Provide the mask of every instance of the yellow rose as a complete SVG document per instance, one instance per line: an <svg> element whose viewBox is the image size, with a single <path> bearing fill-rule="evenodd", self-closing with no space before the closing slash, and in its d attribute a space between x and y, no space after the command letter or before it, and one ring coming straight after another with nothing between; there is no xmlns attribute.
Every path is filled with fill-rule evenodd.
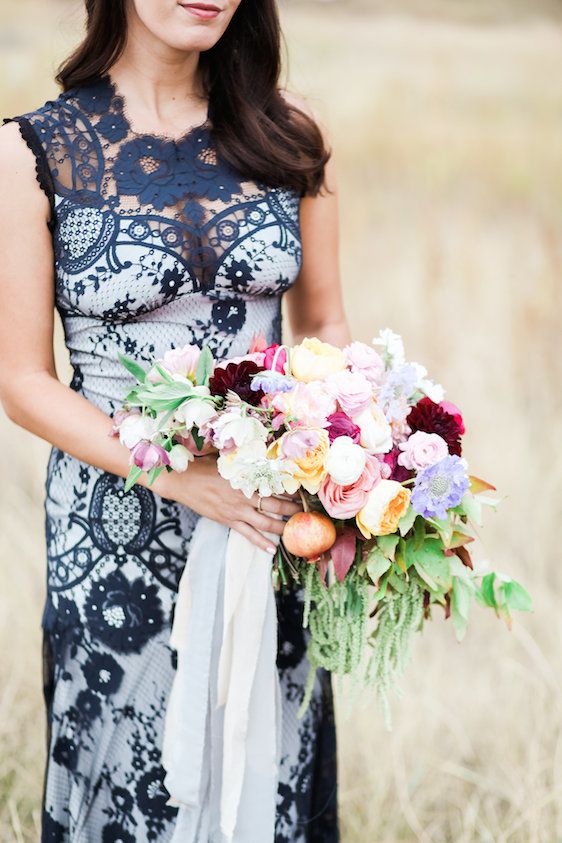
<svg viewBox="0 0 562 843"><path fill-rule="evenodd" d="M383 479L379 481L369 494L366 504L356 516L356 523L363 535L367 538L374 536L391 534L397 531L398 522L409 506L411 492L396 481Z"/></svg>
<svg viewBox="0 0 562 843"><path fill-rule="evenodd" d="M327 343L322 342L316 338L305 338L300 345L295 346L292 350L290 357L291 372L294 378L305 383L317 380L323 380L329 375L342 370L346 367L345 357L342 350Z"/></svg>
<svg viewBox="0 0 562 843"><path fill-rule="evenodd" d="M283 448L284 440L296 432L286 434L278 440L269 446L267 454L270 459L288 458L293 467L291 474L296 482L311 494L316 494L327 474L324 464L330 447L328 433L324 430L309 431L313 433L317 444L305 451L302 456L294 457L288 457Z"/></svg>

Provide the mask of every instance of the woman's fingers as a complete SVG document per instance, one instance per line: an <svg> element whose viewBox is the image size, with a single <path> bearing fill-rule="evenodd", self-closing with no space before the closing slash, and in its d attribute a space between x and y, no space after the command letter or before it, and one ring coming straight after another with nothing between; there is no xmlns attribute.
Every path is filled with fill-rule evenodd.
<svg viewBox="0 0 562 843"><path fill-rule="evenodd" d="M272 517L264 512L258 512L257 510L251 509L248 513L244 515L245 520L253 527L261 532L269 532L281 536L283 532L285 524L285 521L278 518Z"/></svg>
<svg viewBox="0 0 562 843"><path fill-rule="evenodd" d="M302 504L299 502L285 499L278 497L265 497L261 498L261 505L258 510L260 500L260 496L256 494L251 498L251 503L255 509L262 512L286 517L290 517L298 512L302 511Z"/></svg>
<svg viewBox="0 0 562 843"><path fill-rule="evenodd" d="M241 521L237 521L232 524L232 529L248 539L253 544L259 548L269 553L274 553L276 549L275 545L265 536L248 524Z"/></svg>

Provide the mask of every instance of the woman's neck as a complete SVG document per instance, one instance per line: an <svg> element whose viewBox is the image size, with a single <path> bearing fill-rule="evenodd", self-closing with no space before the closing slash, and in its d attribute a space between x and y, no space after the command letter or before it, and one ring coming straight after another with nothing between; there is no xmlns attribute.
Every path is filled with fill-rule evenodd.
<svg viewBox="0 0 562 843"><path fill-rule="evenodd" d="M176 50L154 37L134 14L128 25L127 40L124 51L110 69L110 74L118 89L126 97L129 116L137 129L174 133L183 129L186 124L197 124L206 118L206 99L199 73L199 51Z"/></svg>

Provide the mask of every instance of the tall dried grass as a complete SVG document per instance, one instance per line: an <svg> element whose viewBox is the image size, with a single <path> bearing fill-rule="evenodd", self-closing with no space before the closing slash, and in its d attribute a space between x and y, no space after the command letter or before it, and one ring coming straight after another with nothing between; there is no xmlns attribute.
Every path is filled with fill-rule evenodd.
<svg viewBox="0 0 562 843"><path fill-rule="evenodd" d="M562 271L562 170L560 166L562 90L562 33L554 20L489 25L385 14L292 2L285 11L291 85L308 94L330 131L339 173L342 243L341 261L348 309L356 336L367 339L386 324L405 335L410 356L423 362L464 410L467 427L466 448L474 472L497 483L506 498L497 514L491 514L481 535L480 554L523 580L534 594L535 614L518 619L511 633L479 609L464 645L456 645L451 625L439 619L418 639L403 698L394 704L394 731L386 734L379 715L367 697L351 719L339 705L340 799L345 843L473 843L555 843L562 840L562 720L561 585L558 529L561 459L555 433L561 415L560 282ZM46 447L0 418L4 478L0 494L0 555L2 562L0 616L0 842L36 840L43 759L39 618L43 596L44 562L41 503ZM51 66L77 35L79 11L67 15L68 4L9 0L0 13L9 36L0 46L2 114L20 113L51 96Z"/></svg>

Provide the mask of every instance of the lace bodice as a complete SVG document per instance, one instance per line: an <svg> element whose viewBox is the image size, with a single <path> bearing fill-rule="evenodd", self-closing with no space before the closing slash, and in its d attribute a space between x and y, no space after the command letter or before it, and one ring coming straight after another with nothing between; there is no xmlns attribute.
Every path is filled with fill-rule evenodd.
<svg viewBox="0 0 562 843"><path fill-rule="evenodd" d="M218 158L212 142L212 114L210 108L205 121L175 140L132 130L124 101L108 74L92 84L66 92L32 112L16 117L25 140L36 156L38 179L50 202L56 278L56 303L64 322L67 342L75 370L74 387L89 390L91 399L114 406L124 389L117 357L120 351L146 362L154 355L186 342L208 343L217 356L244 353L254 332L262 329L272 339L280 338L280 296L295 282L302 260L299 220L300 196L294 191L253 181Z"/></svg>

